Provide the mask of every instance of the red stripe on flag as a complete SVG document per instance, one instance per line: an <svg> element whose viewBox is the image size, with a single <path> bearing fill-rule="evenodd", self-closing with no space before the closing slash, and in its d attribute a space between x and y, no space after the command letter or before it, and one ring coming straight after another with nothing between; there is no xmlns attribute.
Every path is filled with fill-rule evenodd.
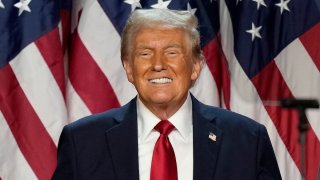
<svg viewBox="0 0 320 180"><path fill-rule="evenodd" d="M306 134L306 159L308 160L306 163L307 174L306 175L306 180L314 180L320 177L320 174L318 175L320 172L320 144L319 140L315 134L313 129L311 127L310 129Z"/></svg>
<svg viewBox="0 0 320 180"><path fill-rule="evenodd" d="M84 45L81 40L78 33L76 32L73 38L73 47L72 51L70 64L69 69L70 80L75 90L79 95L85 103L92 113L96 113L104 111L115 107L119 107L120 105L115 94L113 89L108 80L101 70Z"/></svg>
<svg viewBox="0 0 320 180"><path fill-rule="evenodd" d="M311 57L319 71L320 71L320 22L314 26L309 30L306 32L301 36L300 35L300 39L302 43L308 52L308 53Z"/></svg>
<svg viewBox="0 0 320 180"><path fill-rule="evenodd" d="M71 19L70 10L61 10L60 13L62 28L62 46L64 51L67 50L69 40L71 25Z"/></svg>
<svg viewBox="0 0 320 180"><path fill-rule="evenodd" d="M206 62L210 71L212 74L216 83L220 99L220 107L222 106L221 103L222 96L221 94L223 91L223 96L225 104L227 109L230 109L230 80L227 61L225 56L218 41L220 39L217 37L213 39L208 43L206 45L203 49L203 53L206 58Z"/></svg>
<svg viewBox="0 0 320 180"><path fill-rule="evenodd" d="M64 98L65 96L65 82L64 65L64 61L62 48L59 37L59 33L58 28L56 28L51 31L45 35L36 40L35 43L44 59L47 64L59 87L63 95Z"/></svg>
<svg viewBox="0 0 320 180"><path fill-rule="evenodd" d="M56 166L56 147L53 141L26 97L17 80L14 73L9 65L0 70L0 108L10 128L20 150L38 178L39 179L50 179L54 170Z"/></svg>
<svg viewBox="0 0 320 180"><path fill-rule="evenodd" d="M287 149L297 166L301 171L301 147L299 143L299 135L298 126L299 120L298 113L294 110L290 110L275 106L269 105L264 105L269 115L273 122L276 127L279 134L287 148ZM270 62L263 70L252 79L252 81L256 88L260 96L263 101L277 101L282 98L294 98L281 74L274 61ZM306 157L309 157L307 162L308 166L307 172L307 180L315 179L318 170L316 164L320 161L316 158L310 158L310 155L316 154L316 148L310 148L310 142L308 142L308 147L306 150ZM310 128L307 134L307 138L313 141L315 141L316 136L313 130Z"/></svg>

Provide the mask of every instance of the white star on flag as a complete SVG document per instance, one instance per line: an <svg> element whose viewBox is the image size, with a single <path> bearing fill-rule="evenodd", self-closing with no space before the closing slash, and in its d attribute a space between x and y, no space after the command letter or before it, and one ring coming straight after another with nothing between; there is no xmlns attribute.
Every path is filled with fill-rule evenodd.
<svg viewBox="0 0 320 180"><path fill-rule="evenodd" d="M262 38L259 31L261 30L262 26L259 26L257 29L254 23L252 23L252 29L245 31L247 32L251 34L252 34L252 42L255 38L256 37Z"/></svg>
<svg viewBox="0 0 320 180"><path fill-rule="evenodd" d="M281 14L282 14L284 10L290 11L289 7L288 9L288 3L292 0L281 0L281 2L276 4L275 5L281 8L280 9Z"/></svg>
<svg viewBox="0 0 320 180"><path fill-rule="evenodd" d="M0 8L5 8L4 3L3 5L2 0L0 0Z"/></svg>
<svg viewBox="0 0 320 180"><path fill-rule="evenodd" d="M141 3L140 5L140 0L125 0L125 3L129 4L130 6L131 4L131 11L134 11L137 7L142 8Z"/></svg>
<svg viewBox="0 0 320 180"><path fill-rule="evenodd" d="M187 10L193 14L195 14L195 13L197 10L197 8L192 8L189 2L187 5Z"/></svg>
<svg viewBox="0 0 320 180"><path fill-rule="evenodd" d="M24 12L22 11L26 11L31 12L31 10L28 5L31 1L32 0L19 0L21 1L13 5L18 8L19 8L19 16Z"/></svg>
<svg viewBox="0 0 320 180"><path fill-rule="evenodd" d="M170 4L172 0L170 0L163 2L163 0L158 0L158 3L150 6L153 8L160 9L168 9L168 5Z"/></svg>
<svg viewBox="0 0 320 180"><path fill-rule="evenodd" d="M252 0L257 3L257 9L258 11L261 5L262 5L266 7L267 7L267 6L264 1L265 0Z"/></svg>

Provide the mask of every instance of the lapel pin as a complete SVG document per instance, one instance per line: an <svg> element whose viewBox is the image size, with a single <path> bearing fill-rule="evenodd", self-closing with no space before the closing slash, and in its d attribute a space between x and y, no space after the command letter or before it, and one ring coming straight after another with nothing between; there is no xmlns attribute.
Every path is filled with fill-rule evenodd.
<svg viewBox="0 0 320 180"><path fill-rule="evenodd" d="M214 133L210 132L208 137L210 137L208 138L215 142L217 137L216 136Z"/></svg>

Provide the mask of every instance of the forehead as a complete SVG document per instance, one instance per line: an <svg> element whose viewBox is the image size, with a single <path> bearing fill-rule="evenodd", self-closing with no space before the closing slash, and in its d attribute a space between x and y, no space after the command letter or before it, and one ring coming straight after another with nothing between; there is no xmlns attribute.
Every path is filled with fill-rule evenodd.
<svg viewBox="0 0 320 180"><path fill-rule="evenodd" d="M164 42L162 43L184 44L187 38L186 33L184 29L176 28L155 27L145 27L140 29L139 29L136 34L134 40L135 41L135 45L146 44L155 43L159 43Z"/></svg>

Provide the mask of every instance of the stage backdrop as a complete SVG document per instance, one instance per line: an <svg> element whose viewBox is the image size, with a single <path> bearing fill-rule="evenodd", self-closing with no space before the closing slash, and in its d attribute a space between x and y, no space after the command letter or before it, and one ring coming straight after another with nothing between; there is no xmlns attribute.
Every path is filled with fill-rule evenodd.
<svg viewBox="0 0 320 180"><path fill-rule="evenodd" d="M121 32L131 11L142 8L162 8L188 10L199 17L202 47L207 62L198 81L192 91L204 103L228 109L248 116L265 125L270 136L284 180L300 180L301 158L298 125L298 114L293 110L288 110L275 106L274 102L282 98L315 98L320 100L320 0L148 0L54 0L0 0L0 179L6 180L35 179L50 179L56 164L56 152L59 136L63 126L82 117L123 105L136 95L134 88L127 80L120 59L120 44ZM310 127L307 133L306 152L306 169L307 180L315 180L320 167L320 110L307 110Z"/></svg>

